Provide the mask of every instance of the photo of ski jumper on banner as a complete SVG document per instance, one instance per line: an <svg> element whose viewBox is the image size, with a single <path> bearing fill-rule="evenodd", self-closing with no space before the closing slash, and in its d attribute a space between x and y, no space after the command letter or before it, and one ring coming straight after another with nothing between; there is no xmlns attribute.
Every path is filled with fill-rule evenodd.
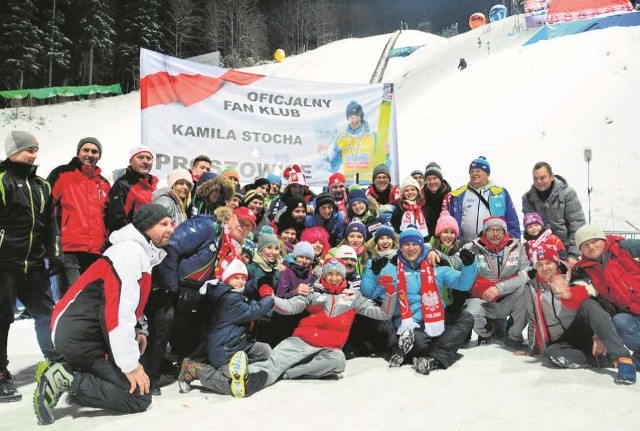
<svg viewBox="0 0 640 431"><path fill-rule="evenodd" d="M160 176L180 167L187 168L196 156L206 153L212 160L212 172L220 173L225 166L234 166L244 183L272 174L280 176L284 168L294 162L301 166L310 185L323 186L334 172L343 172L349 184L355 182L357 176L361 185L369 184L375 165L387 164L394 180L398 182L397 143L393 102L393 84L349 84L310 82L270 77L211 66L180 59L143 49L141 53L141 97L142 143L156 151L155 165Z"/></svg>

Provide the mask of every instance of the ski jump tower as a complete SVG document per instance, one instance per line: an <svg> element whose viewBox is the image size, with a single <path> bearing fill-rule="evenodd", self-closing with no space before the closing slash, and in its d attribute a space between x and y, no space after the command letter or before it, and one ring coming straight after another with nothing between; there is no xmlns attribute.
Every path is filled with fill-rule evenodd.
<svg viewBox="0 0 640 431"><path fill-rule="evenodd" d="M512 29L511 34L515 34L520 32L525 29L524 28L520 22L520 15L519 4L520 4L522 0L512 0L511 3L511 13L514 18L514 25Z"/></svg>

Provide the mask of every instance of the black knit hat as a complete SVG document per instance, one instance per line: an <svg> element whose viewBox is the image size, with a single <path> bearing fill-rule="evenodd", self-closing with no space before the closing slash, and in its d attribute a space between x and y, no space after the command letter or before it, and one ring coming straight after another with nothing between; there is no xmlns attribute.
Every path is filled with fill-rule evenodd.
<svg viewBox="0 0 640 431"><path fill-rule="evenodd" d="M85 137L80 140L77 146L77 155L84 144L89 143L95 145L98 149L100 157L101 157L102 153L102 146L98 139L94 137Z"/></svg>
<svg viewBox="0 0 640 431"><path fill-rule="evenodd" d="M139 207L134 213L132 223L139 231L144 232L154 226L163 219L167 217L171 218L171 217L168 211L164 206L157 204L147 204Z"/></svg>
<svg viewBox="0 0 640 431"><path fill-rule="evenodd" d="M253 188L256 189L264 185L270 185L270 181L267 178L261 177L255 180L253 184Z"/></svg>
<svg viewBox="0 0 640 431"><path fill-rule="evenodd" d="M334 197L328 193L320 193L316 198L316 212L322 205L326 204L330 204L333 206L337 205Z"/></svg>
<svg viewBox="0 0 640 431"><path fill-rule="evenodd" d="M439 164L435 162L431 162L426 166L424 174L425 180L428 175L433 175L437 177L441 180L443 179L443 175L442 170Z"/></svg>

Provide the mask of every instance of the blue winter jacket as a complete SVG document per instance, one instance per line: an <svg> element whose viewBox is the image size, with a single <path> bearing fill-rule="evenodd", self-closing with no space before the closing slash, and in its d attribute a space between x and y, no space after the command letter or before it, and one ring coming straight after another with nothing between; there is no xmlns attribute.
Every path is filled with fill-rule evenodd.
<svg viewBox="0 0 640 431"><path fill-rule="evenodd" d="M170 238L169 243L166 248L167 256L157 268L157 285L172 292L178 292L180 282L192 282L194 286L201 286L206 280L211 279L220 244L222 226L211 217L203 216L186 220L177 226Z"/></svg>
<svg viewBox="0 0 640 431"><path fill-rule="evenodd" d="M400 252L385 265L377 277L372 271L369 264L366 269L362 278L360 290L365 297L375 300L380 300L385 297L385 289L378 283L378 278L383 275L389 275L393 277L397 290L397 259L401 259L404 265L407 285L407 296L414 320L418 323L422 323L421 298L421 281L420 264L426 257L430 249L429 244L424 244L423 250L419 258L412 264L406 261L402 256ZM474 283L477 273L477 265L474 259L473 264L464 267L459 271L447 266L439 266L434 268L436 281L444 306L444 287L464 291L469 291ZM397 302L394 317L397 328L400 316L400 308Z"/></svg>
<svg viewBox="0 0 640 431"><path fill-rule="evenodd" d="M235 292L226 284L221 283L216 286L209 286L207 295L212 305L212 310L207 338L207 350L209 364L216 368L220 367L228 363L232 355L240 350L247 351L254 343L249 333L249 327L251 322L265 316L273 308L274 300L270 296L262 298L257 301L251 301L247 297L254 297L256 290L255 283L249 283L243 293Z"/></svg>
<svg viewBox="0 0 640 431"><path fill-rule="evenodd" d="M507 189L493 185L489 187L490 192L488 200L490 215L504 218L507 224L507 228L508 232L513 238L520 239L521 233L518 216ZM462 219L464 210L463 205L464 198L466 193L473 193L468 191L468 184L451 192L448 208L448 212L455 218L460 228L460 234L458 238L462 240ZM479 224L482 225L482 220L479 220Z"/></svg>
<svg viewBox="0 0 640 431"><path fill-rule="evenodd" d="M324 228L329 234L329 242L332 247L336 247L338 243L344 239L344 234L346 226L344 216L338 209L336 205L334 205L334 211L331 218L328 220L323 219L320 215L317 207L313 215L307 215L305 221L305 227L310 227L319 226Z"/></svg>

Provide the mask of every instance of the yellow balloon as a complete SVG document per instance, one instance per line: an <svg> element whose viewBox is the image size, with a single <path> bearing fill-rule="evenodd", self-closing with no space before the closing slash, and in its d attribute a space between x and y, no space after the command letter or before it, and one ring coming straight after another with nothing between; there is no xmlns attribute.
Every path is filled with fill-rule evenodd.
<svg viewBox="0 0 640 431"><path fill-rule="evenodd" d="M283 49L277 49L274 53L274 59L278 62L280 62L284 61L285 57L285 53Z"/></svg>

